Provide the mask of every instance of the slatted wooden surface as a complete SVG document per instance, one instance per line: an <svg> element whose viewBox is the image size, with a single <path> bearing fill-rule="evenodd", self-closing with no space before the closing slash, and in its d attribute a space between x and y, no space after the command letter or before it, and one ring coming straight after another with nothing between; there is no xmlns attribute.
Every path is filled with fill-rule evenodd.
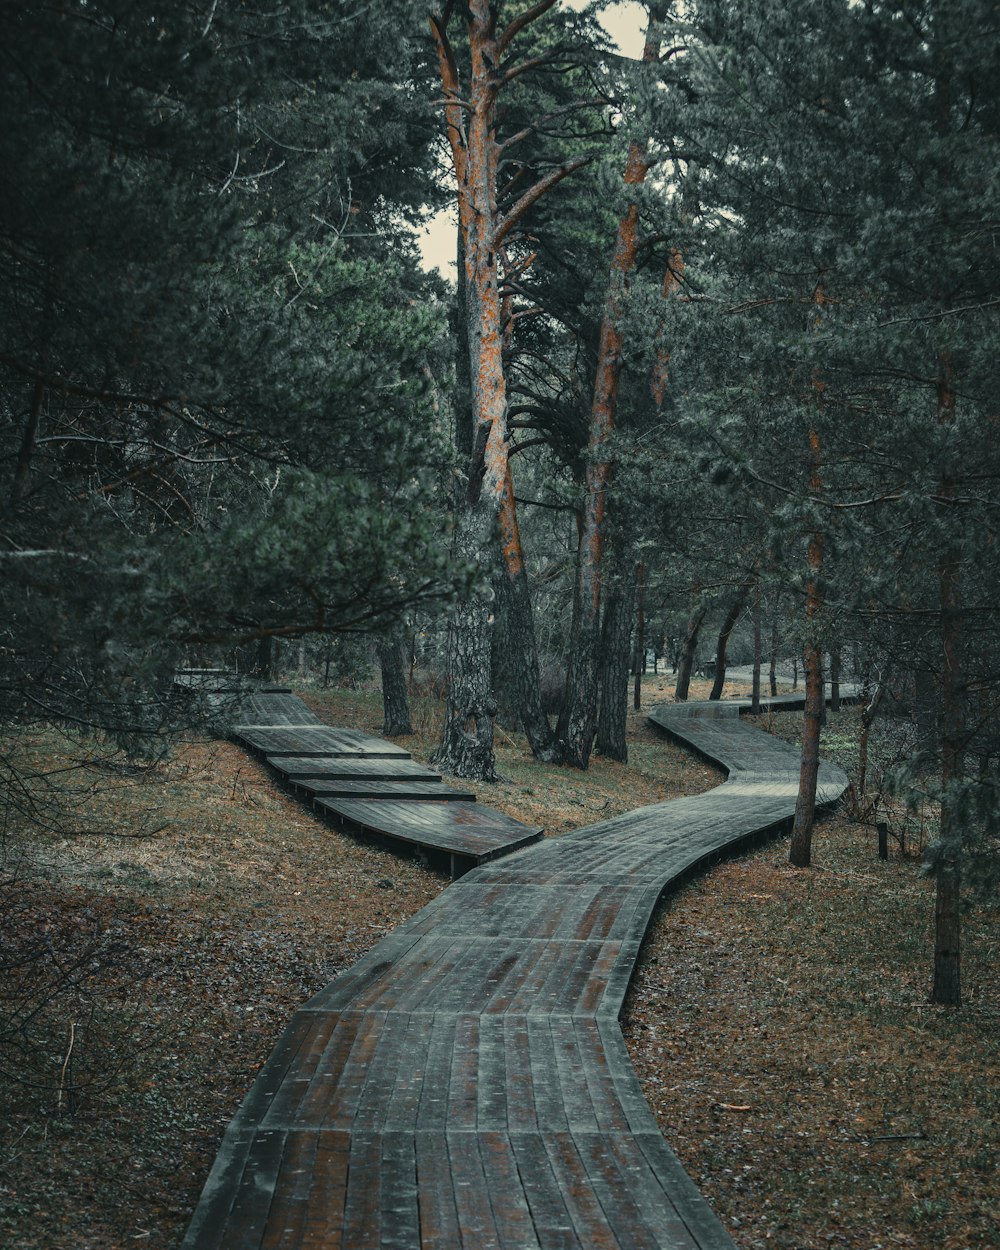
<svg viewBox="0 0 1000 1250"><path fill-rule="evenodd" d="M791 816L798 759L790 749L748 728L723 704L666 709L656 720L730 768L730 781L707 795L658 804L528 848L471 871L298 1011L230 1126L184 1244L185 1250L324 1248L422 1250L733 1250L733 1243L663 1141L628 1062L617 1019L651 911L664 887L695 865ZM822 785L828 803L846 780L828 768Z"/></svg>
<svg viewBox="0 0 1000 1250"><path fill-rule="evenodd" d="M475 791L442 784L440 780L421 778L390 777L363 780L327 778L298 778L294 783L295 791L312 799L318 796L378 800L406 801L458 802L475 803L477 796Z"/></svg>
<svg viewBox="0 0 1000 1250"><path fill-rule="evenodd" d="M293 791L337 823L368 834L387 844L418 850L457 876L477 865L541 839L542 829L526 826L478 802L475 791L443 785L440 774L415 763L403 748L359 731L332 727L320 721L298 697L284 690L269 692L259 691L244 699L232 735L239 744L265 759Z"/></svg>
<svg viewBox="0 0 1000 1250"><path fill-rule="evenodd" d="M233 727L233 736L237 742L257 754L271 758L285 755L300 757L304 756L409 759L409 753L399 746L353 730L338 729L322 724L268 724L256 725L240 724Z"/></svg>

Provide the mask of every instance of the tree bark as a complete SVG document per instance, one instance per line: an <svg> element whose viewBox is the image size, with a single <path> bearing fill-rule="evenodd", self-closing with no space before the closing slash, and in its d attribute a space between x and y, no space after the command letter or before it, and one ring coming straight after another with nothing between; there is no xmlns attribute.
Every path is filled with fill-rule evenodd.
<svg viewBox="0 0 1000 1250"><path fill-rule="evenodd" d="M961 893L962 825L955 792L964 774L965 720L959 556L958 545L944 544L938 562L938 589L942 664L940 682L941 810L939 840L941 849L935 864L935 942L932 1002L958 1006L961 1002ZM954 421L956 398L951 353L943 352L939 356L937 418L940 425ZM945 509L955 493L949 465L941 474L939 495Z"/></svg>
<svg viewBox="0 0 1000 1250"><path fill-rule="evenodd" d="M646 667L645 608L645 564L641 562L637 565L636 580L637 608L636 658L633 700L633 709L638 712L641 708L641 698L642 680Z"/></svg>
<svg viewBox="0 0 1000 1250"><path fill-rule="evenodd" d="M619 222L599 336L596 376L591 408L583 520L577 565L575 630L570 647L567 683L567 724L564 755L567 763L582 769L587 768L595 730L598 694L598 657L601 605L601 569L605 539L606 509L614 469L608 443L614 430L623 351L622 315L631 275L635 268L639 242L638 204L632 202ZM623 180L628 187L643 183L650 167L645 157L645 145L631 141ZM649 5L643 60L649 64L658 60L660 44L656 5Z"/></svg>
<svg viewBox="0 0 1000 1250"><path fill-rule="evenodd" d="M715 701L720 700L725 684L728 641L744 609L750 590L755 582L752 576L744 580L725 618L717 640L715 674L712 688L708 699Z"/></svg>
<svg viewBox="0 0 1000 1250"><path fill-rule="evenodd" d="M811 862L811 839L815 812L819 765L819 748L825 706L821 640L818 635L818 619L823 601L820 586L824 549L822 532L812 532L807 551L809 574L806 599L807 639L803 661L805 684L805 707L803 721L803 739L799 781L789 857L789 862L796 867L808 867ZM815 429L810 431L810 447L812 462L810 484L813 495L818 495L822 488L820 436Z"/></svg>
<svg viewBox="0 0 1000 1250"><path fill-rule="evenodd" d="M600 673L600 697L595 750L601 755L625 763L628 758L626 735L628 700L629 660L636 586L634 579L627 570L622 570L623 575L616 579L607 598L602 627Z"/></svg>
<svg viewBox="0 0 1000 1250"><path fill-rule="evenodd" d="M497 99L504 80L510 76L509 47L515 36L554 5L544 0L515 17L499 36L495 27L500 6L486 0L470 0L464 9L468 39L470 75L464 91L447 31L452 5L429 17L438 58L447 131L456 177L460 242L463 261L458 278L465 301L463 316L471 407L469 440L462 432L456 442L468 452L465 488L456 514L456 555L486 573L495 572L500 555L508 561L507 536L499 550L495 538L515 514L509 460L503 317L499 280L501 245L520 215L557 181L585 163L586 158L568 162L543 177L502 217L497 206L497 175L499 148L496 137ZM496 707L491 687L492 589L485 589L458 607L449 626L447 710L442 740L433 760L444 769L470 779L494 780L493 723ZM512 577L514 620L523 620L525 588L516 584L523 571L523 559L519 573Z"/></svg>
<svg viewBox="0 0 1000 1250"><path fill-rule="evenodd" d="M700 608L693 613L689 619L679 658L674 696L675 701L687 701L700 631L708 609Z"/></svg>
<svg viewBox="0 0 1000 1250"><path fill-rule="evenodd" d="M504 654L498 657L510 699L516 710L519 725L524 731L535 758L546 763L561 763L561 747L543 710L534 618L513 494L513 485L508 475L507 489L501 504L500 517L502 555L501 568L497 578L498 602L505 619L500 641Z"/></svg>
<svg viewBox="0 0 1000 1250"><path fill-rule="evenodd" d="M754 650L752 680L752 701L751 710L754 715L759 714L761 709L761 679L762 657L761 600L759 581L754 588L753 611L753 632Z"/></svg>
<svg viewBox="0 0 1000 1250"><path fill-rule="evenodd" d="M496 234L497 225L495 196L497 151L495 132L498 52L494 16L489 0L473 0L466 9L471 65L466 104L462 102L457 66L442 18L431 17L445 102L445 115L457 182L459 226L464 263L459 279L464 299L464 322L471 404L471 440L459 433L459 447L466 441L469 450L463 491L459 495L456 523L455 555L483 571L496 567L495 531L501 500L507 485L507 405L503 360ZM459 776L486 781L495 780L493 717L496 709L491 679L492 590L485 589L459 604L448 627L448 688L444 729L434 760L442 769Z"/></svg>
<svg viewBox="0 0 1000 1250"><path fill-rule="evenodd" d="M406 674L402 652L402 640L400 630L378 636L376 646L380 666L383 708L383 718L382 736L393 737L407 735L413 732L410 715Z"/></svg>

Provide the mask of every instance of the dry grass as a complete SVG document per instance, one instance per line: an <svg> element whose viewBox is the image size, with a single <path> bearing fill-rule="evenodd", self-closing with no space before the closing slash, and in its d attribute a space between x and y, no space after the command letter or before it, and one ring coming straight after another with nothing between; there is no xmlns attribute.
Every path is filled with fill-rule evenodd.
<svg viewBox="0 0 1000 1250"><path fill-rule="evenodd" d="M189 741L166 764L131 774L95 757L94 743L41 733L11 745L39 767L93 761L61 776L61 793L49 795L73 828L131 834L166 825L154 838L23 836L8 812L0 960L33 944L35 962L7 967L0 993L0 1101L0 1244L13 1250L121 1250L132 1246L177 1247L226 1123L295 1006L443 888L446 881L413 863L331 831L281 792L265 770L227 743ZM912 860L876 861L870 834L836 820L817 832L817 871L791 873L778 845L720 867L682 891L657 919L627 1008L626 1029L635 1062L665 1132L743 1250L766 1246L981 1250L996 1245L998 947L994 912L969 916L965 960L968 1003L960 1012L931 1011L926 1002L931 904ZM671 794L698 792L716 783L712 771L661 740L633 716L629 766L598 760L588 775L533 766L518 742L500 742L501 784L481 797L504 810L559 832ZM377 695L332 690L311 696L331 719L377 732L382 720ZM424 700L409 748L424 758L438 735L440 708ZM62 976L62 987L30 1021L10 1021L19 1001L41 1002Z"/></svg>
<svg viewBox="0 0 1000 1250"><path fill-rule="evenodd" d="M718 784L724 774L669 743L647 723L645 713L630 711L628 726L629 759L627 765L593 755L588 772L537 764L523 737L497 729L495 741L499 783L479 786L478 799L525 823L540 826L551 836L673 797L704 792ZM303 692L303 697L317 715L333 723L349 725L380 735L382 723L381 695L377 692L332 689ZM422 761L428 761L439 741L444 709L436 698L415 698L411 703L413 734L393 739ZM646 705L665 699L666 678L649 678L643 695Z"/></svg>

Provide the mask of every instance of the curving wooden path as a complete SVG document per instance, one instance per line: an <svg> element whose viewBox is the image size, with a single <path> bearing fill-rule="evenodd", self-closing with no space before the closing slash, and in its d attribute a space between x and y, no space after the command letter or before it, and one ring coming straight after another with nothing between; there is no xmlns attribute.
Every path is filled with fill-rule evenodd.
<svg viewBox="0 0 1000 1250"><path fill-rule="evenodd" d="M661 1137L627 1057L617 1020L651 912L664 889L699 865L763 832L787 825L794 807L799 757L785 745L741 723L734 703L664 706L651 717L662 729L728 769L729 780L708 794L657 804L530 847L469 872L298 1011L231 1124L184 1242L185 1250L365 1250L601 1250L733 1250L733 1243ZM839 769L823 766L820 801L835 803L847 783Z"/></svg>

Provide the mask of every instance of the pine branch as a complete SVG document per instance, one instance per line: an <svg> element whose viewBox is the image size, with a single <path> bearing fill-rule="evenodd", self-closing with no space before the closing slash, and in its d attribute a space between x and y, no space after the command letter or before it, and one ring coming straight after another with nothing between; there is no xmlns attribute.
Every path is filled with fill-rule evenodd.
<svg viewBox="0 0 1000 1250"><path fill-rule="evenodd" d="M589 156L582 156L563 164L530 188L504 216L498 226L494 236L494 245L498 246L527 211L531 207L550 189L568 175L591 163L594 158Z"/></svg>
<svg viewBox="0 0 1000 1250"><path fill-rule="evenodd" d="M525 11L512 21L497 41L496 47L499 55L503 54L516 36L548 11L553 8L558 0L539 0L533 6Z"/></svg>

